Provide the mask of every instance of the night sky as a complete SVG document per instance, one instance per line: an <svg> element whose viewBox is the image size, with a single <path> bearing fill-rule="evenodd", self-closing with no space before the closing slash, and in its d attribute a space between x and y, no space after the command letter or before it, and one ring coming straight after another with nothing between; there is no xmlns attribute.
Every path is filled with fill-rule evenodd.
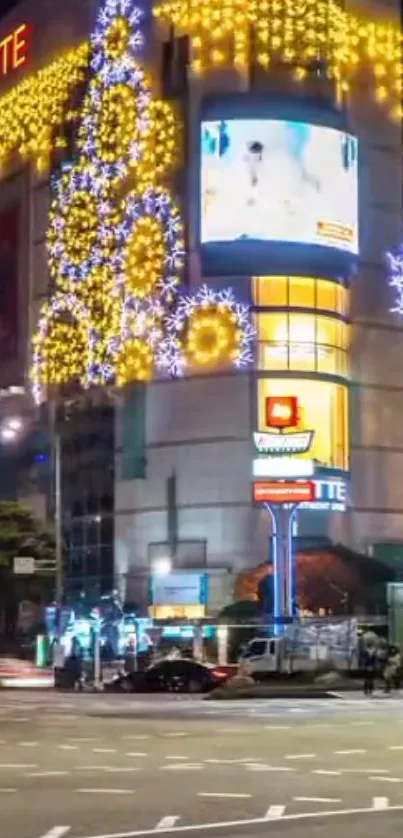
<svg viewBox="0 0 403 838"><path fill-rule="evenodd" d="M18 5L19 0L0 0L0 15L4 15L16 6Z"/></svg>

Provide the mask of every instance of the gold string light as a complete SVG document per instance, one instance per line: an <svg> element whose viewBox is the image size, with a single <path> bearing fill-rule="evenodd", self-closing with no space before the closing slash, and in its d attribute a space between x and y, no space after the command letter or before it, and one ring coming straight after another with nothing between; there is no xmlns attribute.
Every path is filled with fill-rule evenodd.
<svg viewBox="0 0 403 838"><path fill-rule="evenodd" d="M156 285L163 275L166 251L164 232L160 223L157 219L151 216L145 216L139 218L134 224L125 250L123 266L126 289L137 298L144 298L154 291Z"/></svg>
<svg viewBox="0 0 403 838"><path fill-rule="evenodd" d="M195 371L226 365L236 360L239 355L242 338L242 332L238 326L236 316L232 310L220 304L212 304L205 307L197 309L189 316L187 335L185 341L185 355L189 368Z"/></svg>
<svg viewBox="0 0 403 838"><path fill-rule="evenodd" d="M152 378L154 369L154 353L152 348L147 341L137 338L126 341L115 360L116 376L116 383L118 387L123 387L129 383L135 381L147 381Z"/></svg>
<svg viewBox="0 0 403 838"><path fill-rule="evenodd" d="M25 79L9 92L0 98L0 168L4 167L14 152L24 159L32 159L38 171L44 171L48 167L52 148L63 147L64 141L62 130L65 122L74 120L78 114L68 108L69 99L74 88L85 80L90 48L84 44L61 56L45 68Z"/></svg>
<svg viewBox="0 0 403 838"><path fill-rule="evenodd" d="M342 8L335 0L202 0L160 0L153 10L156 18L180 31L189 34L192 44L192 70L197 74L214 67L234 66L240 71L246 71L252 58L265 69L269 69L273 62L289 65L296 81L303 82L307 75L308 65L314 61L323 62L328 77L334 80L340 93L347 93L354 82L358 83L361 72L366 69L372 74L375 100L385 105L391 118L400 120L402 116L402 34L398 22L369 19Z"/></svg>

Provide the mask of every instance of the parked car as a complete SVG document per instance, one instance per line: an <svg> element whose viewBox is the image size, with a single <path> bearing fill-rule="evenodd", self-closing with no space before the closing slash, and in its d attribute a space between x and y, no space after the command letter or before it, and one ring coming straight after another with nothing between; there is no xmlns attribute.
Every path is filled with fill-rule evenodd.
<svg viewBox="0 0 403 838"><path fill-rule="evenodd" d="M216 666L198 662L191 659L181 658L170 659L166 658L150 666L142 672L122 673L107 687L114 691L150 693L148 692L176 692L203 693L208 692L223 683L228 678L232 671L231 667Z"/></svg>

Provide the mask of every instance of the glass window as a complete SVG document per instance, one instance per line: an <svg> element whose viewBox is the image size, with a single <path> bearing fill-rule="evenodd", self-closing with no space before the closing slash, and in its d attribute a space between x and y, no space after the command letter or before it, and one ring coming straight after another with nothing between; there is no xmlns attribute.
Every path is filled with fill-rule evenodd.
<svg viewBox="0 0 403 838"><path fill-rule="evenodd" d="M337 310L337 284L329 280L321 279L317 279L317 308L333 311Z"/></svg>
<svg viewBox="0 0 403 838"><path fill-rule="evenodd" d="M255 316L255 323L258 335L258 340L271 342L274 341L286 341L288 338L288 315L285 311L284 313L260 313Z"/></svg>
<svg viewBox="0 0 403 838"><path fill-rule="evenodd" d="M288 305L287 283L288 285L287 277L255 277L252 282L253 302L254 306L267 307L279 307Z"/></svg>
<svg viewBox="0 0 403 838"><path fill-rule="evenodd" d="M283 379L260 379L258 383L258 416L259 430L267 429L265 421L265 399L269 396L292 395L298 398L298 427L302 430L312 430L314 434L311 450L304 457L315 459L318 464L327 467L348 470L349 466L348 411L348 387L325 381L293 379L288 377Z"/></svg>
<svg viewBox="0 0 403 838"><path fill-rule="evenodd" d="M258 368L263 371L268 371L289 370L289 355L287 342L267 342L258 344Z"/></svg>
<svg viewBox="0 0 403 838"><path fill-rule="evenodd" d="M315 280L311 278L301 277L290 277L289 282L289 306L294 307L315 308Z"/></svg>

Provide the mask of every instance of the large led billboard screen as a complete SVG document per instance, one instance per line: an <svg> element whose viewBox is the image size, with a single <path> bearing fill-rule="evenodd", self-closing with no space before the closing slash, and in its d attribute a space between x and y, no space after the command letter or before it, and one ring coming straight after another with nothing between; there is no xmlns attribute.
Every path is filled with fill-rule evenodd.
<svg viewBox="0 0 403 838"><path fill-rule="evenodd" d="M356 138L338 129L301 121L267 118L231 118L226 120L204 119L201 125L200 236L202 248L214 247L247 246L251 253L253 246L282 245L313 246L335 250L354 255L358 255L358 150Z"/></svg>

